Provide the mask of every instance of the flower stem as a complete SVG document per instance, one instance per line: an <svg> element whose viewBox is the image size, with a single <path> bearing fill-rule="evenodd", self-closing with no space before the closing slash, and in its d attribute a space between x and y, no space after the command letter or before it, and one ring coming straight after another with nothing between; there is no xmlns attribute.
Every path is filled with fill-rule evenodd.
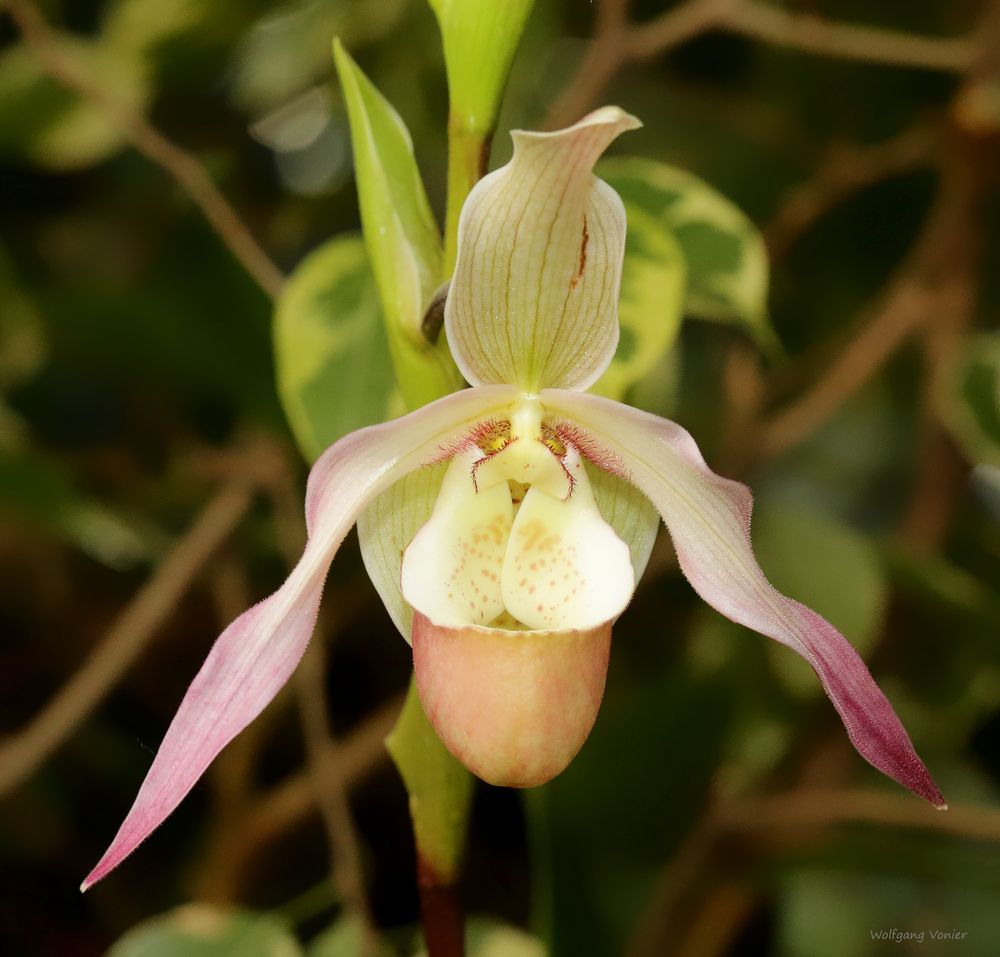
<svg viewBox="0 0 1000 957"><path fill-rule="evenodd" d="M421 907L421 917L428 957L464 957L464 925L461 911L457 898L455 884L441 877L418 851L417 873Z"/></svg>
<svg viewBox="0 0 1000 957"><path fill-rule="evenodd" d="M460 212L466 198L474 185L485 173L488 166L492 134L468 129L452 117L449 123L449 146L447 198L442 281L450 279L455 264L457 251L457 231Z"/></svg>
<svg viewBox="0 0 1000 957"><path fill-rule="evenodd" d="M424 713L412 678L406 702L394 729L386 740L387 748L404 781L408 794L417 855L417 879L421 901L421 917L430 957L463 957L462 919L455 892L464 846L472 793L472 776L445 748Z"/></svg>

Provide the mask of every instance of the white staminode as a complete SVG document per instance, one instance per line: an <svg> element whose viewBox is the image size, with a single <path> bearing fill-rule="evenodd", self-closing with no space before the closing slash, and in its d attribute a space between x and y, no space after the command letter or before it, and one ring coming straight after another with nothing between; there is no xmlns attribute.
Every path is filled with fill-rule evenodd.
<svg viewBox="0 0 1000 957"><path fill-rule="evenodd" d="M437 623L447 625L488 624L504 611L500 574L507 542L514 519L514 509L509 488L505 483L478 492L472 478L473 464L483 456L477 447L456 457L447 470L430 519L419 531L405 552L401 574L402 592L414 608L427 609L428 616Z"/></svg>
<svg viewBox="0 0 1000 957"><path fill-rule="evenodd" d="M505 612L523 627L534 630L589 629L619 616L636 588L629 550L599 513L581 457L570 447L560 461L539 439L522 437L473 471L483 454L476 447L456 457L449 466L432 514L405 552L401 576L402 592L407 601L435 624L446 627L489 626ZM538 477L516 508L508 479L519 483L526 470ZM557 497L548 490L563 489L565 497Z"/></svg>

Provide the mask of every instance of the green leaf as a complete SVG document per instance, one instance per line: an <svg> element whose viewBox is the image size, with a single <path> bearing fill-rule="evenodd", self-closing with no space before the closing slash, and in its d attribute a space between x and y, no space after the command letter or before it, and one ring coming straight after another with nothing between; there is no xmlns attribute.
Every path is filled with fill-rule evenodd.
<svg viewBox="0 0 1000 957"><path fill-rule="evenodd" d="M75 547L109 567L120 570L132 567L152 557L156 550L149 534L118 509L88 498L77 489L65 464L55 459L21 448L12 453L0 449L0 519L29 524Z"/></svg>
<svg viewBox="0 0 1000 957"><path fill-rule="evenodd" d="M413 679L400 718L386 741L386 745L403 778L409 797L410 810L418 854L425 866L429 866L440 881L450 883L455 880L463 853L473 782L472 776L446 749L427 720L420 703Z"/></svg>
<svg viewBox="0 0 1000 957"><path fill-rule="evenodd" d="M307 957L358 957L364 953L367 957L391 957L396 952L381 941L374 954L366 954L365 947L365 934L359 921L350 917L343 917L315 938L307 948Z"/></svg>
<svg viewBox="0 0 1000 957"><path fill-rule="evenodd" d="M4 303L0 313L0 390L7 390L29 379L43 366L48 354L47 336L40 312L35 302L21 287L10 259L4 247L0 244L0 297Z"/></svg>
<svg viewBox="0 0 1000 957"><path fill-rule="evenodd" d="M856 871L843 870L843 862L836 859L825 869L820 864L797 867L782 875L777 891L777 956L782 957L880 957L891 954L966 955L970 957L993 957L1000 946L1000 927L995 917L996 871L985 847L970 855L960 841L914 858L912 846L880 837L870 838L855 852L860 859ZM933 875L921 875L929 856L938 869ZM831 842L834 849L845 842Z"/></svg>
<svg viewBox="0 0 1000 957"><path fill-rule="evenodd" d="M205 5L194 0L160 0L153 6L141 0L114 0L104 8L101 27L102 45L142 63L161 45L202 28L211 15Z"/></svg>
<svg viewBox="0 0 1000 957"><path fill-rule="evenodd" d="M694 316L744 326L763 350L773 353L781 350L767 317L768 265L765 246L757 228L733 203L699 178L686 171L650 159L621 157L608 159L598 167L598 175L618 191L629 208L635 206L660 219L680 244L688 264L685 310Z"/></svg>
<svg viewBox="0 0 1000 957"><path fill-rule="evenodd" d="M412 144L403 121L348 55L338 40L334 42L334 56L349 115L363 231L387 326L389 342L398 381L410 408L416 407L462 386L443 336L434 347L423 337L422 324L425 311L440 283L441 261L440 239L413 155Z"/></svg>
<svg viewBox="0 0 1000 957"><path fill-rule="evenodd" d="M994 467L1000 466L1000 333L992 332L969 337L953 372L937 401L941 416L971 461Z"/></svg>
<svg viewBox="0 0 1000 957"><path fill-rule="evenodd" d="M119 125L102 105L93 103L68 90L46 74L34 55L25 46L15 46L0 55L0 153L17 155L46 168L58 171L79 169L102 161L122 148L125 141ZM60 35L53 41L60 56L73 64L89 82L113 93L117 103L126 109L142 111L148 102L149 92L143 73L132 60L90 42Z"/></svg>
<svg viewBox="0 0 1000 957"><path fill-rule="evenodd" d="M834 624L863 655L872 648L881 626L888 598L887 576L878 551L863 535L824 515L795 508L759 505L753 513L753 539L755 552L762 569L778 590L807 605ZM819 695L821 687L812 670L804 660L776 643L768 641L764 647L782 682L792 691L803 696Z"/></svg>
<svg viewBox="0 0 1000 957"><path fill-rule="evenodd" d="M680 395L681 367L681 349L673 348L665 352L651 370L629 390L627 401L630 405L667 418L675 418L677 414L677 406Z"/></svg>
<svg viewBox="0 0 1000 957"><path fill-rule="evenodd" d="M196 903L186 905L141 923L128 932L108 950L107 957L299 957L302 951L296 940L282 922L271 916L247 911L226 910L205 904Z"/></svg>
<svg viewBox="0 0 1000 957"><path fill-rule="evenodd" d="M408 0L380 0L376 3L359 3L354 0L322 0L322 2L292 2L256 5L267 12L246 32L233 63L231 83L234 98L240 107L257 117L283 107L318 85L325 87L329 70L330 38L338 35L348 47L372 44L382 39L398 27L409 6ZM208 9L220 6L193 0L205 16ZM150 5L143 0L130 0L150 10Z"/></svg>
<svg viewBox="0 0 1000 957"><path fill-rule="evenodd" d="M674 344L682 319L685 290L686 264L682 249L661 217L655 217L630 200L626 204L628 226L619 305L620 338L614 359L591 391L619 400L624 399L632 387L654 370Z"/></svg>
<svg viewBox="0 0 1000 957"><path fill-rule="evenodd" d="M466 957L546 957L546 949L541 941L519 929L491 918L473 917L468 920L466 928ZM427 950L422 950L414 957L427 957Z"/></svg>
<svg viewBox="0 0 1000 957"><path fill-rule="evenodd" d="M488 136L494 128L501 98L513 58L527 18L533 6L533 0L506 0L496 3L484 3L480 0L428 0L438 19L442 35L449 88L451 123L468 132Z"/></svg>
<svg viewBox="0 0 1000 957"><path fill-rule="evenodd" d="M480 918L473 918L468 921L467 936L467 947L468 957L546 957L545 949L541 941L521 930L492 919Z"/></svg>
<svg viewBox="0 0 1000 957"><path fill-rule="evenodd" d="M385 420L391 411L394 381L380 306L363 241L356 233L335 237L312 252L286 281L277 301L274 328L277 379L280 398L299 445L311 461L329 445L350 431Z"/></svg>

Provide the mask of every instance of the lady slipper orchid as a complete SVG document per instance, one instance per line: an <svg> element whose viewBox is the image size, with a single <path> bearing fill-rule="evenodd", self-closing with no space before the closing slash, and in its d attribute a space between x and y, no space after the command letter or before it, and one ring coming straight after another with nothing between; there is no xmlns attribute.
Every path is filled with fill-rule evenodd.
<svg viewBox="0 0 1000 957"><path fill-rule="evenodd" d="M476 774L493 784L538 785L559 773L578 751L593 725L603 692L613 623L631 599L661 516L672 537L681 569L700 596L725 616L789 646L811 663L859 752L875 767L939 807L944 801L891 707L849 642L821 616L774 590L755 563L749 532L752 498L748 487L710 472L690 435L675 423L586 392L612 360L618 340L617 301L624 250L626 216L618 194L591 173L596 160L617 135L640 124L619 109L606 106L566 130L550 133L515 132L512 161L478 182L460 214L457 264L445 307L445 330L456 362L472 388L448 396L401 418L352 433L331 446L311 469L306 498L308 542L301 559L279 590L235 620L218 638L178 709L131 810L85 887L104 877L170 814L225 745L262 711L292 674L312 634L328 567L348 531L357 521L366 567L403 636L412 640L416 680L423 707L447 748Z"/></svg>

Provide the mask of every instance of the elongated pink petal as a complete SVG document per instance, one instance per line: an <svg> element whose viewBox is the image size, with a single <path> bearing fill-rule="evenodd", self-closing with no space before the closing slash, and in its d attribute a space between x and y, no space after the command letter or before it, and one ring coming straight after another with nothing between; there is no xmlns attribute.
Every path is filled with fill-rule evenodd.
<svg viewBox="0 0 1000 957"><path fill-rule="evenodd" d="M750 537L752 495L746 485L719 477L708 469L692 437L677 424L599 397L549 389L540 395L545 408L578 424L595 440L590 453L623 463L632 482L649 497L660 512L672 536L682 570L701 597L728 618L784 643L806 658L817 673L859 753L875 767L938 807L946 806L941 795L889 703L853 647L833 626L811 610L776 591L765 578L753 555Z"/></svg>
<svg viewBox="0 0 1000 957"><path fill-rule="evenodd" d="M177 807L221 749L257 716L283 686L300 660L314 627L326 574L336 551L365 505L402 475L437 457L480 419L507 405L515 394L504 386L456 393L400 419L350 434L328 449L312 468L307 495L308 543L301 560L278 591L237 618L216 641L178 709L132 807L107 852L81 886L84 890L116 867Z"/></svg>

